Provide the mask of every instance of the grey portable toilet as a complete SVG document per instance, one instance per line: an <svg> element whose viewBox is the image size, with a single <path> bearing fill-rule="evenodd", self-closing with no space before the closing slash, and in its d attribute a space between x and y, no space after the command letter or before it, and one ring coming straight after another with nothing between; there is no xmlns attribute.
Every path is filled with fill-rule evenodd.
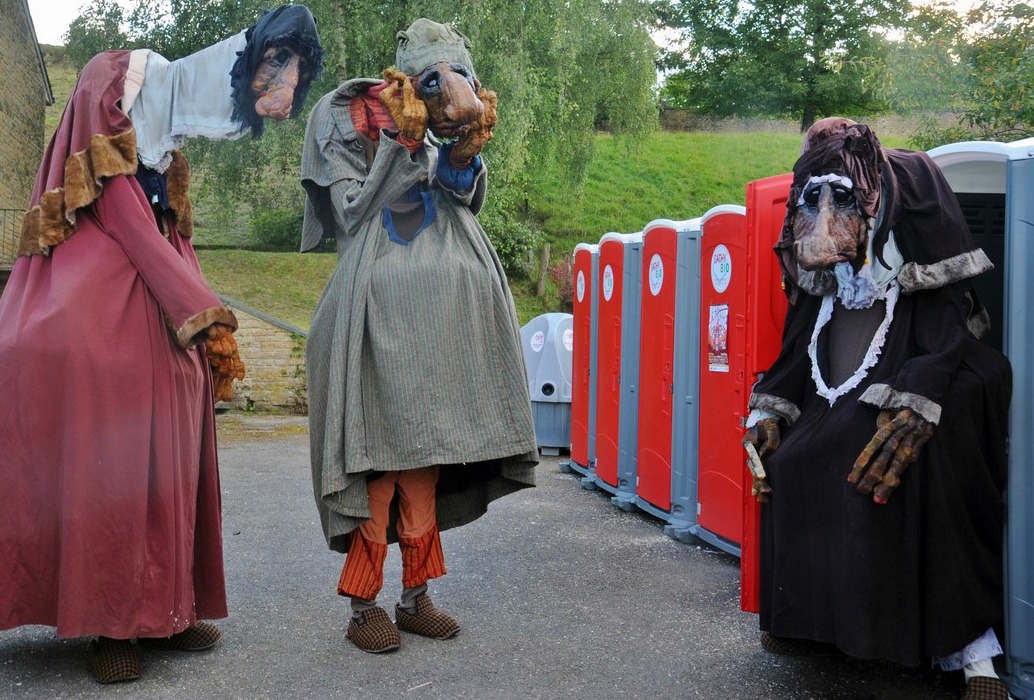
<svg viewBox="0 0 1034 700"><path fill-rule="evenodd" d="M639 297L641 285L641 265L642 233L624 234L611 232L600 238L599 249L600 283L598 287L596 433L596 457L591 484L583 482L587 487L595 486L611 493L614 505L625 510L634 509L638 404L639 346Z"/></svg>
<svg viewBox="0 0 1034 700"><path fill-rule="evenodd" d="M638 508L665 521L665 534L688 542L695 522L696 498L695 486L697 430L694 410L698 395L698 371L695 348L700 346L699 298L701 218L681 221L659 219L651 221L643 230L643 280L640 293L640 382L668 384L670 371L671 416L664 422L664 398L651 391L641 391L639 399L635 503ZM651 351L661 354L653 358L654 368L643 365ZM665 326L670 322L672 327L646 327L651 317L653 326ZM669 260L672 269L665 270L664 260ZM653 311L646 309L652 303Z"/></svg>
<svg viewBox="0 0 1034 700"><path fill-rule="evenodd" d="M567 449L570 443L572 383L573 315L568 313L546 313L534 318L521 328L521 336L530 394L533 420L539 452L544 455L559 455L562 448Z"/></svg>
<svg viewBox="0 0 1034 700"><path fill-rule="evenodd" d="M599 279L598 262L598 244L578 243L574 249L572 269L573 277L573 334L570 451L569 459L557 463L562 471L580 474L584 484L590 488L594 486L592 475L596 454L596 373L598 305L597 300Z"/></svg>
<svg viewBox="0 0 1034 700"><path fill-rule="evenodd" d="M1034 276L1030 271L1034 266L1034 138L1006 144L991 142L962 142L933 149L928 154L938 163L959 200L976 241L990 257L997 269L974 280L978 294L999 326L988 341L1001 347L1012 363L1013 388L1009 419L1010 444L1005 557L1005 598L1006 614L1005 637L1006 675L1004 679L1015 698L1034 699L1034 441L1034 337Z"/></svg>

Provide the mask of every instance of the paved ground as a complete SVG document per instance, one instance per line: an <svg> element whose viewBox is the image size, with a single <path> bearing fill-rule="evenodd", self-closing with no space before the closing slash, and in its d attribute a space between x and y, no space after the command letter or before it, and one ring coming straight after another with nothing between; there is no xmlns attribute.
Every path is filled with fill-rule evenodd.
<svg viewBox="0 0 1034 700"><path fill-rule="evenodd" d="M0 698L166 698L180 700L288 698L403 699L648 698L937 700L958 697L962 680L921 669L858 663L843 657L793 659L766 654L757 645L757 617L738 611L738 560L708 547L683 544L664 536L657 519L616 509L602 493L583 490L576 479L559 471L556 458L545 458L538 471L539 486L499 501L476 523L442 534L449 575L431 583L434 600L459 619L463 630L452 640L438 642L405 634L400 651L379 657L358 651L345 638L348 603L334 594L342 558L325 548L311 497L307 436L302 419L220 417L225 549L231 616L221 623L225 640L213 651L196 654L143 652L143 677L131 684L100 686L90 678L83 662L87 640L58 640L49 628L33 627L0 633ZM401 569L397 549L391 549L382 602L393 603L399 592Z"/></svg>

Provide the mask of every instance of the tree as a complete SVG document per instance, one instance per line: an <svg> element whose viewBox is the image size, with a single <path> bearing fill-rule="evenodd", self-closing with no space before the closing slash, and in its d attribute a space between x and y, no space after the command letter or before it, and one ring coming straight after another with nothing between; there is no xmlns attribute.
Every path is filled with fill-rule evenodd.
<svg viewBox="0 0 1034 700"><path fill-rule="evenodd" d="M991 0L974 9L968 18L975 35L962 52L971 88L968 106L961 121L978 138L997 140L1012 140L1034 135L1034 45L1034 6L1003 0Z"/></svg>
<svg viewBox="0 0 1034 700"><path fill-rule="evenodd" d="M86 8L85 12L73 20L64 36L65 44L65 56L78 71L96 54L108 49L130 48L132 42L124 28L125 19L123 9L115 0L99 0Z"/></svg>
<svg viewBox="0 0 1034 700"><path fill-rule="evenodd" d="M661 96L671 105L704 114L720 116L792 116L799 119L803 132L818 118L838 114L872 113L886 108L878 90L885 49L884 32L902 24L908 0L856 0L835 4L822 0L661 0L659 10L664 26L679 33L683 46L667 53L661 65L670 72Z"/></svg>
<svg viewBox="0 0 1034 700"><path fill-rule="evenodd" d="M888 41L886 62L887 70L881 87L891 109L900 113L918 113L955 112L964 108L963 97L969 90L968 81L960 61L960 47L964 45L966 23L955 2L941 0L927 4L914 5L905 21L900 36Z"/></svg>
<svg viewBox="0 0 1034 700"><path fill-rule="evenodd" d="M530 183L543 171L563 173L573 192L578 190L592 156L596 128L605 126L617 135L639 135L656 124L655 73L656 47L649 35L656 22L649 0L307 0L316 19L326 56L324 77L312 87L309 105L346 78L377 77L395 61L396 33L421 16L453 24L470 39L479 80L499 95L499 123L485 152L491 171L492 193L480 217L509 271L519 272L538 236L526 210ZM211 142L200 139L190 141L185 149L195 174L198 230L203 237L207 228L246 231L248 217L255 211L301 208L305 197L298 180L306 113L299 118L267 129L261 141ZM173 60L222 39L226 28L243 28L254 22L263 3L258 0L138 0L132 12L117 19L123 30L120 48L148 47ZM89 48L107 48L98 36ZM97 5L84 12L92 18Z"/></svg>

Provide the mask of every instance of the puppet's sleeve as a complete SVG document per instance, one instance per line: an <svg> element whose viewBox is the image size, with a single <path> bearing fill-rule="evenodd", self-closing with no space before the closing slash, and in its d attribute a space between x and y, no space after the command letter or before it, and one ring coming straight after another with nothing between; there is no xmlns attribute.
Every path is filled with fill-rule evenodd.
<svg viewBox="0 0 1034 700"><path fill-rule="evenodd" d="M95 215L105 233L119 245L155 299L173 330L179 345L185 349L201 341L207 328L214 323L221 323L236 329L237 321L232 311L223 305L207 284L200 272L178 253L159 231L149 206L140 189L128 176L120 175L107 179L102 193L93 206Z"/></svg>
<svg viewBox="0 0 1034 700"><path fill-rule="evenodd" d="M343 235L355 235L362 224L372 217L380 217L384 207L402 198L411 187L427 177L426 166L413 158L405 147L383 132L371 164L367 164L367 152L356 138L345 139L331 115L329 102L321 101L310 115L303 146L302 167L302 184L307 193L301 251L311 250L325 237L339 238Z"/></svg>
<svg viewBox="0 0 1034 700"><path fill-rule="evenodd" d="M941 412L941 399L947 391L964 359L970 334L966 324L963 282L939 288L915 293L914 302L912 339L916 349L916 355L904 363L898 371L885 382L871 385L858 400L881 409L893 409L910 408L931 423L938 424Z"/></svg>
<svg viewBox="0 0 1034 700"><path fill-rule="evenodd" d="M748 405L752 412L766 412L782 419L790 426L799 418L804 395L810 381L810 362L807 349L818 311L819 297L801 293L796 303L790 305L784 324L783 340L781 350L774 363L754 385Z"/></svg>
<svg viewBox="0 0 1034 700"><path fill-rule="evenodd" d="M457 169L451 165L449 155L456 142L451 142L440 147L435 175L435 182L439 188L460 204L469 208L473 214L478 215L483 205L487 190L487 169L480 154L475 156L468 167L464 169Z"/></svg>

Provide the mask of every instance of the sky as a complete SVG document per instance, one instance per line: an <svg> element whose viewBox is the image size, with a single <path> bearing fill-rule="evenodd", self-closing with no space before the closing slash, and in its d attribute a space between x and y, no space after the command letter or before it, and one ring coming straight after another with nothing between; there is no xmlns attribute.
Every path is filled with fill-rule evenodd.
<svg viewBox="0 0 1034 700"><path fill-rule="evenodd" d="M90 0L27 0L39 44L60 45L64 43L63 36L66 32L71 21L81 14L80 8L91 5ZM121 5L132 5L122 0Z"/></svg>

